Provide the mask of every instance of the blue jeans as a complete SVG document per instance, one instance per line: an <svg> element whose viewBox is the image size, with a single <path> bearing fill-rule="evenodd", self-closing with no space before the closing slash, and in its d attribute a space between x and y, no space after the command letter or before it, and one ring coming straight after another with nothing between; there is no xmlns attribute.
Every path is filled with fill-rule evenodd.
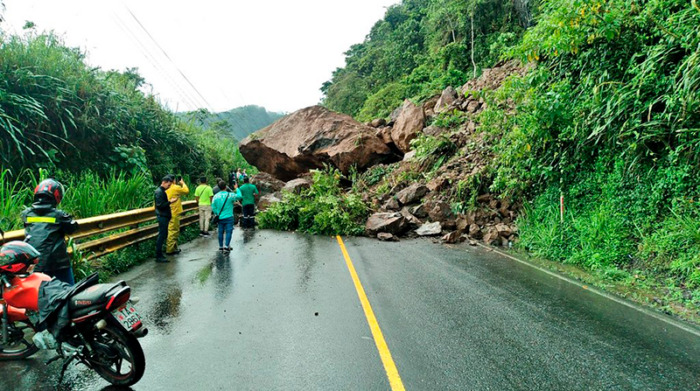
<svg viewBox="0 0 700 391"><path fill-rule="evenodd" d="M219 220L218 225L218 235L219 247L230 247L230 243L232 238L232 234L234 227L234 217ZM226 233L226 237L225 246L224 245L224 232Z"/></svg>

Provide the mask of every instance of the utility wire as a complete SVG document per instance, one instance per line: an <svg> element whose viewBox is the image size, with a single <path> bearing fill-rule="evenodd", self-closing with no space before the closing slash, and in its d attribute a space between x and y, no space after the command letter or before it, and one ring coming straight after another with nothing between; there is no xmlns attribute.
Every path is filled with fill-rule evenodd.
<svg viewBox="0 0 700 391"><path fill-rule="evenodd" d="M173 86L176 92L185 103L194 108L200 106L200 104L188 94L160 63L147 47L129 27L117 14L113 12L113 19L115 22L125 33L129 35L136 44L138 49L157 71L163 75L167 82Z"/></svg>
<svg viewBox="0 0 700 391"><path fill-rule="evenodd" d="M126 9L131 16L141 28L148 36L154 44L158 47L165 57L166 57L179 73L182 77L203 101L209 109L213 112L213 107L192 83L187 77L182 70L178 67L167 53L162 47L155 39L140 21L134 14L126 4L123 4Z"/></svg>
<svg viewBox="0 0 700 391"><path fill-rule="evenodd" d="M207 106L212 114L214 114L221 122L222 118L221 113L215 113L213 107L194 85L179 67L175 63L168 54L141 22L126 4L123 4L127 11L139 26L146 34L173 66L181 76ZM242 129L244 128L239 121L232 116L230 118L238 127Z"/></svg>

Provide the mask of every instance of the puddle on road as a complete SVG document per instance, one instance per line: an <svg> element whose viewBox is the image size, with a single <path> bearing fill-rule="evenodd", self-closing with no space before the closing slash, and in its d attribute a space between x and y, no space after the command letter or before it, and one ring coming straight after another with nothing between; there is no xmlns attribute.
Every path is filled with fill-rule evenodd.
<svg viewBox="0 0 700 391"><path fill-rule="evenodd" d="M149 317L148 322L156 327L156 329L165 334L169 334L172 326L173 320L179 316L180 312L182 297L182 291L180 287L176 286L168 291L163 293L160 297L156 299L153 309Z"/></svg>
<svg viewBox="0 0 700 391"><path fill-rule="evenodd" d="M299 246L302 247L299 252L303 254L302 256L297 258L297 265L301 273L299 274L298 285L302 292L308 291L309 285L312 275L313 270L317 263L317 260L314 255L314 241L312 236L308 235L303 235L303 243L299 242Z"/></svg>
<svg viewBox="0 0 700 391"><path fill-rule="evenodd" d="M231 263L230 254L222 254L216 257L214 264L215 270L215 275L214 282L217 295L216 296L219 300L223 300L232 289L233 281L232 275L233 275Z"/></svg>
<svg viewBox="0 0 700 391"><path fill-rule="evenodd" d="M199 282L200 285L204 285L207 281L211 275L214 265L213 263L208 263L196 273L195 277L195 281Z"/></svg>
<svg viewBox="0 0 700 391"><path fill-rule="evenodd" d="M243 244L251 242L255 237L257 230L243 230Z"/></svg>
<svg viewBox="0 0 700 391"><path fill-rule="evenodd" d="M193 278L193 283L203 288L210 280L214 281L214 286L217 299L221 300L228 296L232 288L233 280L232 276L231 253L225 253L217 252L213 259L199 270L198 270Z"/></svg>

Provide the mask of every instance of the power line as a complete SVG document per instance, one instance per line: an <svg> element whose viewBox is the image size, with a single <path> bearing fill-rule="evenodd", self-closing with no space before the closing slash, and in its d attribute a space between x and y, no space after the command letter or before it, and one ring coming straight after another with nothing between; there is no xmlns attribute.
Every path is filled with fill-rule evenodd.
<svg viewBox="0 0 700 391"><path fill-rule="evenodd" d="M219 121L224 120L221 113L215 112L212 105L207 100L194 85L179 67L175 63L165 50L150 33L126 4L122 4L133 19L146 34L181 76L197 95L205 104L209 109L210 112L216 116ZM229 116L230 120L235 123L238 127L242 129L244 128L238 120L234 116Z"/></svg>
<svg viewBox="0 0 700 391"><path fill-rule="evenodd" d="M135 41L137 48L158 72L162 74L168 83L172 85L177 93L183 101L194 108L196 108L201 105L187 93L167 71L150 51L147 47L120 17L113 11L113 18L116 24Z"/></svg>
<svg viewBox="0 0 700 391"><path fill-rule="evenodd" d="M178 67L167 53L162 47L155 39L140 21L134 14L126 4L123 5L131 16L141 28L148 36L151 40L161 51L165 57L166 57L179 73L182 77L196 93L209 108L213 112L213 107L192 83L187 77L182 70Z"/></svg>

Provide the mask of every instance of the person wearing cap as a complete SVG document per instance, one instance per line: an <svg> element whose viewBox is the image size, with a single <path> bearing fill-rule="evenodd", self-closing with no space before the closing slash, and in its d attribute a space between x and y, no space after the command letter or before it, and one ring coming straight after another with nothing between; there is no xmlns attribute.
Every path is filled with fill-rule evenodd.
<svg viewBox="0 0 700 391"><path fill-rule="evenodd" d="M172 215L171 204L177 201L177 197L167 198L166 190L170 188L173 183L174 179L171 175L167 175L162 178L160 186L155 189L154 198L154 203L158 226L158 235L156 243L156 262L169 262L163 253L163 246L166 240L168 233L168 227Z"/></svg>
<svg viewBox="0 0 700 391"><path fill-rule="evenodd" d="M178 240L180 232L180 216L183 212L181 196L189 194L189 188L181 177L176 177L176 183L173 183L171 187L166 190L166 194L168 199L176 198L176 201L170 204L171 212L171 217L168 228L168 235L166 243L166 255L176 255L182 251L178 248Z"/></svg>

